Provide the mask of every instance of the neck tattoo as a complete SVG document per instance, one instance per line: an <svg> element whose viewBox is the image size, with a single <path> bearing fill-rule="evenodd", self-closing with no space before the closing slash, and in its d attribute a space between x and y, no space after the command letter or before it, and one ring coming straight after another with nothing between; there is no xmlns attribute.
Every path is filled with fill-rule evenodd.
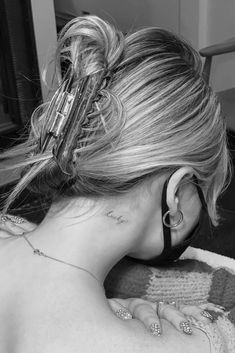
<svg viewBox="0 0 235 353"><path fill-rule="evenodd" d="M122 217L124 216L119 216L115 215L113 210L110 211L105 214L110 218L114 219L116 222L116 224L120 224L125 223L128 221L124 218Z"/></svg>

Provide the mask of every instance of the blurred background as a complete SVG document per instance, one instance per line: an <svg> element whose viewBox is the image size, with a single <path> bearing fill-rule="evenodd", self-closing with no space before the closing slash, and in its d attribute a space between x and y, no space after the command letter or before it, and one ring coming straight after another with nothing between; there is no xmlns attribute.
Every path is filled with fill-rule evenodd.
<svg viewBox="0 0 235 353"><path fill-rule="evenodd" d="M0 0L0 148L5 149L27 136L27 126L31 115L36 106L47 99L51 86L51 81L53 74L53 65L49 66L47 84L43 81L42 76L45 65L53 56L58 31L71 19L77 16L89 14L95 14L113 23L125 33L146 26L159 26L173 31L186 39L195 49L199 50L205 63L204 72L206 78L219 96L227 123L228 141L234 164L235 162L235 22L235 0L126 0L122 2L113 0ZM208 237L206 229L194 245L235 258L235 181L234 177L229 187L220 200L219 205L222 218L220 226L213 230L213 237ZM19 214L38 223L42 219L48 207L50 200L30 194L25 191L13 206L12 213ZM19 172L0 172L0 192L3 198L20 176Z"/></svg>

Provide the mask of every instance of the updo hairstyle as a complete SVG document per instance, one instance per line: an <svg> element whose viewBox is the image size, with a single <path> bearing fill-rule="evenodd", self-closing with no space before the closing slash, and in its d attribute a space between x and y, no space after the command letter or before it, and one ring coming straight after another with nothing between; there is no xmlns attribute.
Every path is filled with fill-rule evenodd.
<svg viewBox="0 0 235 353"><path fill-rule="evenodd" d="M99 93L99 97L89 115L90 124L83 130L84 134L74 147L73 176L67 176L61 170L52 152L53 141L43 153L38 152L38 142L46 126L45 117L49 102L37 108L32 117L29 138L25 143L2 155L2 158L20 157L20 162L7 168L24 167L23 176L7 201L6 209L14 198L26 187L54 198L66 196L83 196L90 195L97 196L114 195L126 191L149 176L175 172L178 167L189 166L193 168L203 191L212 222L216 224L218 219L216 204L218 196L225 185L229 169L229 156L226 143L226 130L224 120L221 115L220 105L216 97L201 75L201 61L199 55L190 45L167 30L156 28L145 28L125 36L110 24L95 16L77 17L67 24L59 35L56 56L56 74L59 86L63 84L65 78L72 74L75 78L74 85L79 84L81 79L105 69L109 73L106 83Z"/></svg>

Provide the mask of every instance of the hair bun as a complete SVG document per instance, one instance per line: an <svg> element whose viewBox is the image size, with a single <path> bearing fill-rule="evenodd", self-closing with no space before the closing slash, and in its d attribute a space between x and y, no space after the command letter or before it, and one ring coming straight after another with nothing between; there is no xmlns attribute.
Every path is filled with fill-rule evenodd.
<svg viewBox="0 0 235 353"><path fill-rule="evenodd" d="M104 68L110 70L114 69L118 62L123 52L124 46L124 39L123 34L112 26L96 16L85 16L76 18L69 22L61 31L58 39L57 60L60 69L61 64L66 63L65 67L69 67L79 78L92 74Z"/></svg>

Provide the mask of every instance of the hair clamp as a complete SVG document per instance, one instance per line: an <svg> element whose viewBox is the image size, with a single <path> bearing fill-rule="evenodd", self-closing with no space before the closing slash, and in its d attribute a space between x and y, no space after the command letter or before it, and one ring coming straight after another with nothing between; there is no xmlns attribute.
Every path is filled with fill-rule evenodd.
<svg viewBox="0 0 235 353"><path fill-rule="evenodd" d="M68 111L65 119L60 117L60 113L56 115L61 118L54 124L54 134L59 134L53 149L53 153L63 173L68 175L72 175L71 161L73 163L73 151L82 133L83 126L87 121L87 116L91 109L98 92L102 86L102 84L106 74L106 69L94 74L81 79L80 85L76 88L73 97L70 103L70 95L66 96L65 104L62 103L62 108Z"/></svg>
<svg viewBox="0 0 235 353"><path fill-rule="evenodd" d="M60 135L62 130L65 123L66 118L71 108L74 99L74 95L70 92L68 92L68 87L69 89L70 82L67 80L56 92L51 101L49 106L45 118L46 123L47 121L46 127L40 138L39 147L40 152L42 153L45 151L52 139L57 139Z"/></svg>
<svg viewBox="0 0 235 353"><path fill-rule="evenodd" d="M87 122L87 116L91 109L97 97L98 92L102 87L107 74L107 70L103 70L80 80L80 84L74 88L72 87L73 79L66 80L61 87L57 90L52 99L47 110L45 121L47 122L44 131L41 136L39 143L39 150L42 154L46 149L53 139L54 140L53 151L54 156L63 173L70 175L72 174L71 164L73 157L72 153L82 133L82 128Z"/></svg>

